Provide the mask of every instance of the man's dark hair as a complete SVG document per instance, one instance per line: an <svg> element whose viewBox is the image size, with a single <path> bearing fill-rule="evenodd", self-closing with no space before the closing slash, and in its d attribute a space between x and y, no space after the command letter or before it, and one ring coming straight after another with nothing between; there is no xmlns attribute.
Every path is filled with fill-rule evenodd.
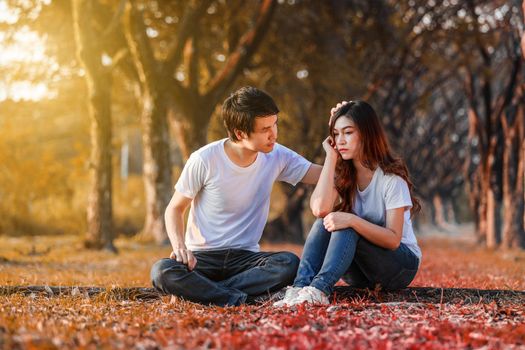
<svg viewBox="0 0 525 350"><path fill-rule="evenodd" d="M268 116L277 114L279 110L273 99L268 94L263 91L253 87L246 86L241 88L229 96L224 102L222 106L222 116L224 124L228 132L229 137L233 142L240 141L235 134L235 130L244 131L248 136L254 129L255 118Z"/></svg>

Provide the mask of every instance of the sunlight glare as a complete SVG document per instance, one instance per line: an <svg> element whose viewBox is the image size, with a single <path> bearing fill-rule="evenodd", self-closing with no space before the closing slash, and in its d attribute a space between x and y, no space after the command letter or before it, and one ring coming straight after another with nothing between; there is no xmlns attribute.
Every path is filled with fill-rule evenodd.
<svg viewBox="0 0 525 350"><path fill-rule="evenodd" d="M14 24L18 21L19 17L20 10L9 7L6 0L0 0L0 23Z"/></svg>
<svg viewBox="0 0 525 350"><path fill-rule="evenodd" d="M21 30L13 35L14 43L6 46L5 43L6 40L5 35L0 35L0 48L2 48L0 56L0 66L6 66L15 63L39 63L46 60L45 49L45 37L41 37L35 31L30 31L27 27L23 27Z"/></svg>
<svg viewBox="0 0 525 350"><path fill-rule="evenodd" d="M52 98L56 96L56 92L50 91L47 84L44 82L32 81L32 75L39 72L56 72L58 68L57 62L53 59L46 55L46 43L47 37L29 29L27 26L23 26L9 37L5 32L0 32L0 70L8 72L15 67L25 67L27 77L13 80L9 79L9 73L0 84L0 102L10 99L16 102L21 101L37 101L46 98ZM10 20L8 16L16 17L6 4L5 1L0 0L0 21Z"/></svg>
<svg viewBox="0 0 525 350"><path fill-rule="evenodd" d="M45 98L52 98L56 97L56 92L50 91L45 83L32 83L28 81L17 81L19 82L14 82L8 85L4 83L0 83L0 102L9 98L16 102L25 101L37 101L41 100Z"/></svg>

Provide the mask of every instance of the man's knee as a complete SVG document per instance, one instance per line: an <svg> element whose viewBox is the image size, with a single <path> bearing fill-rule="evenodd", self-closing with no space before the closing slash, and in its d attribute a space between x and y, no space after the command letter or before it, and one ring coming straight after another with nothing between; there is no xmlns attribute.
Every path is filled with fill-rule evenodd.
<svg viewBox="0 0 525 350"><path fill-rule="evenodd" d="M152 266L150 274L151 280L154 287L163 290L166 279L165 277L168 273L173 274L173 273L182 275L188 273L187 267L183 264L173 259L165 258L158 261Z"/></svg>
<svg viewBox="0 0 525 350"><path fill-rule="evenodd" d="M294 253L288 252L280 252L273 255L271 261L276 265L278 265L283 280L294 280L299 264L299 259Z"/></svg>

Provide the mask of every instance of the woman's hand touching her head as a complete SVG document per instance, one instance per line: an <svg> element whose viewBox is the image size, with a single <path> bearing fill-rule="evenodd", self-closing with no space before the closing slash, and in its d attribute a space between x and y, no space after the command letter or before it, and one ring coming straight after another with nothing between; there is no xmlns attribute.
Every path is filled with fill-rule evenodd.
<svg viewBox="0 0 525 350"><path fill-rule="evenodd" d="M339 155L338 151L336 149L335 143L332 137L330 136L329 136L323 141L322 146L326 153L326 157L336 161Z"/></svg>

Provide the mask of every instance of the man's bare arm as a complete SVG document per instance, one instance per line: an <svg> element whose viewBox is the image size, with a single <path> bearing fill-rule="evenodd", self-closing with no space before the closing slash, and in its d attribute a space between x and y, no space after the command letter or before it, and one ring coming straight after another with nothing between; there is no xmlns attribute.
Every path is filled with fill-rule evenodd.
<svg viewBox="0 0 525 350"><path fill-rule="evenodd" d="M307 184L317 184L318 181L323 167L320 165L314 164L312 163L307 172L301 180L300 182Z"/></svg>
<svg viewBox="0 0 525 350"><path fill-rule="evenodd" d="M165 211L165 223L168 237L172 246L173 252L170 257L187 265L191 271L196 266L196 260L191 251L186 248L185 241L185 235L184 214L191 203L192 199L187 197L176 191L172 197Z"/></svg>

